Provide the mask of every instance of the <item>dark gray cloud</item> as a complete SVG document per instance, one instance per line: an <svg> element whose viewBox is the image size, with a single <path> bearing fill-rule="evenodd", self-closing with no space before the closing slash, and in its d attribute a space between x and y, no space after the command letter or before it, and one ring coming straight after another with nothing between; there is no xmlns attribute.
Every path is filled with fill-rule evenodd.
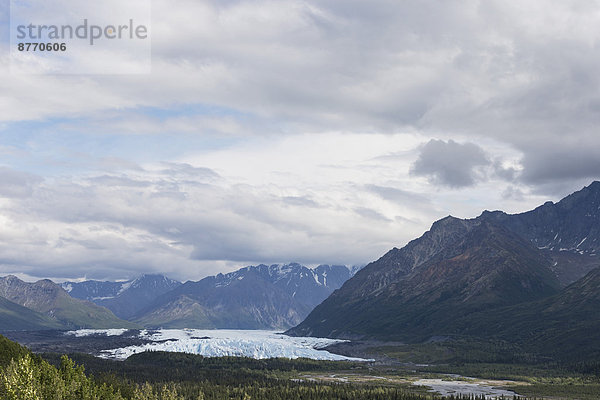
<svg viewBox="0 0 600 400"><path fill-rule="evenodd" d="M117 76L99 76L76 82L50 77L17 78L0 83L0 88L12 98L3 120L43 118L61 116L85 132L90 132L89 121L110 124L97 130L115 133L106 111L124 109L117 116L125 122L135 115L134 132L152 130L158 118L164 131L206 133L206 124L177 111L173 118L148 115L148 122L138 121L145 108L175 110L196 104L217 105L228 111L216 125L232 120L243 127L243 135L264 135L335 130L355 132L396 132L409 129L430 137L458 138L476 143L479 137L491 138L524 153L524 182L537 186L539 173L530 158L552 158L554 149L543 146L538 150L528 142L544 142L547 138L596 136L589 144L584 139L572 150L583 151L591 144L598 146L596 128L600 123L600 61L597 3L571 0L550 3L546 1L510 2L500 0L452 2L375 0L367 3L359 1L321 1L291 2L219 1L187 2L184 7L172 7L169 1L159 0L152 5L161 15L161 24L155 27L153 75L135 80ZM572 160L576 165L563 167L579 178L587 177L593 161ZM194 14L200 22L180 27L180 18ZM88 92L97 93L94 103L81 98ZM47 102L56 93L60 93L61 101ZM469 177L451 184L468 185ZM508 169L502 179L514 179Z"/></svg>
<svg viewBox="0 0 600 400"><path fill-rule="evenodd" d="M533 149L526 153L522 161L524 168L520 178L527 184L538 185L546 184L554 182L565 182L584 179L591 180L600 179L600 144L590 143L588 147L584 145L580 146L569 144L567 140L552 146L541 142L537 147L537 151Z"/></svg>
<svg viewBox="0 0 600 400"><path fill-rule="evenodd" d="M514 181L519 175L519 171L515 167L509 166L504 166L501 159L496 159L492 164L492 169L494 174L499 178L503 180L510 181Z"/></svg>
<svg viewBox="0 0 600 400"><path fill-rule="evenodd" d="M481 177L477 170L478 167L487 166L491 163L483 149L475 144L471 143L458 143L452 140L447 141L432 139L420 148L418 159L413 164L410 171L411 175L416 176L423 176L427 177L434 183L456 188L471 186Z"/></svg>

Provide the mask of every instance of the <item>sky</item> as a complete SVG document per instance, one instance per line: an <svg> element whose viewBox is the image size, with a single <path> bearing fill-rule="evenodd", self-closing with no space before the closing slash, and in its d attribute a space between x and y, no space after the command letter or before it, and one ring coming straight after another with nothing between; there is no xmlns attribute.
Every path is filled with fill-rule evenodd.
<svg viewBox="0 0 600 400"><path fill-rule="evenodd" d="M523 212L578 190L600 177L600 0L436 1L152 0L151 72L134 74L32 74L11 72L9 1L0 0L0 275L14 274L27 279L129 279L144 273L162 273L177 280L192 280L258 263L365 264L423 234L435 220L448 215L473 219L485 209ZM111 53L97 52L92 61L111 64ZM76 1L60 0L65 7Z"/></svg>

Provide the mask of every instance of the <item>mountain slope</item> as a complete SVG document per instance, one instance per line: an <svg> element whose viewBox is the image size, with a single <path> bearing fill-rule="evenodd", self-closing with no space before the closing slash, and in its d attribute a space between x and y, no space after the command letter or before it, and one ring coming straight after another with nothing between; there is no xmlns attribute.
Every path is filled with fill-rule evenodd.
<svg viewBox="0 0 600 400"><path fill-rule="evenodd" d="M600 181L592 184L554 204L549 202L529 212L511 215L499 211L485 212L477 218L466 220L448 217L434 223L430 230L401 249L393 249L358 273L320 305L298 326L288 331L289 334L337 337L371 337L417 341L436 335L468 334L483 337L497 336L507 340L523 341L535 336L541 348L548 349L558 345L560 338L567 339L562 332L573 329L577 335L590 334L590 326L600 328L600 314L592 308L580 305L595 302L599 292L592 275L585 275L600 265Z"/></svg>
<svg viewBox="0 0 600 400"><path fill-rule="evenodd" d="M139 314L134 320L147 327L194 328L221 328L244 329L275 328L289 327L299 322L320 302L350 277L350 271L344 266L335 266L321 265L313 270L298 264L286 265L262 265L247 267L231 273L208 277L197 282L188 282L158 298L154 304Z"/></svg>
<svg viewBox="0 0 600 400"><path fill-rule="evenodd" d="M525 344L529 349L533 349L540 353L570 361L574 361L600 357L600 342L597 337L600 327L600 266L557 294L540 300L494 310L489 310L469 315L455 322L456 329L465 334L476 336L492 337Z"/></svg>
<svg viewBox="0 0 600 400"><path fill-rule="evenodd" d="M599 264L598 258L600 254L600 182L596 181L588 186L566 197L557 203L548 202L533 210L525 213L509 215L500 211L490 212L484 212L480 218L492 221L501 224L529 241L542 252L552 263L552 268L561 283L565 286L581 278Z"/></svg>
<svg viewBox="0 0 600 400"><path fill-rule="evenodd" d="M178 287L181 283L158 274L145 274L136 279L124 282L93 281L75 282L66 282L61 285L73 297L90 301L96 304L107 308L120 318L128 319L147 307L151 304L160 296Z"/></svg>
<svg viewBox="0 0 600 400"><path fill-rule="evenodd" d="M136 327L131 323L120 319L107 309L88 302L72 298L58 285L49 280L43 280L33 283L26 283L13 276L8 276L0 279L0 296L29 309L47 316L62 325L71 328L89 328Z"/></svg>
<svg viewBox="0 0 600 400"><path fill-rule="evenodd" d="M57 329L61 329L65 327L62 324L54 320L49 317L12 302L0 296L0 327L3 331L12 330L34 330Z"/></svg>
<svg viewBox="0 0 600 400"><path fill-rule="evenodd" d="M550 264L538 251L518 236L499 225L480 220L462 220L449 217L435 223L428 232L402 249L394 249L366 267L316 308L302 323L288 332L295 335L342 337L376 337L386 339L419 340L435 334L448 334L447 325L455 319L481 310L509 305L546 297L559 292L559 283L550 269Z"/></svg>

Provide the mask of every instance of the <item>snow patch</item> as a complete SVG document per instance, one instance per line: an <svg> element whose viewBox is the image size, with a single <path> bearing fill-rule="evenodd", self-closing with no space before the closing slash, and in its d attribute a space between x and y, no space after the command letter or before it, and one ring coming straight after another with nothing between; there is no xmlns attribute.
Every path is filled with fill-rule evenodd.
<svg viewBox="0 0 600 400"><path fill-rule="evenodd" d="M118 296L126 290L130 288L131 286L135 281L130 281L123 283L117 294Z"/></svg>
<svg viewBox="0 0 600 400"><path fill-rule="evenodd" d="M315 281L317 284L318 285L322 285L320 281L319 283L318 275L313 271L313 277Z"/></svg>

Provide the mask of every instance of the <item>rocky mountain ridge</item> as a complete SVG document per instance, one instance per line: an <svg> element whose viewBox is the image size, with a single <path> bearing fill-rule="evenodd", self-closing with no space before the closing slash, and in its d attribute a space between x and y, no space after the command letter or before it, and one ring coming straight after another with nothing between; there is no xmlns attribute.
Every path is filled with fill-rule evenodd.
<svg viewBox="0 0 600 400"><path fill-rule="evenodd" d="M545 310L559 309L566 296L600 267L598 253L600 218L600 182L596 182L556 203L547 203L529 212L511 215L499 211L486 212L474 219L445 218L435 222L429 231L400 249L394 248L376 261L369 264L312 311L302 323L289 330L287 334L347 338L368 338L418 341L439 335L478 334L517 340L517 333L504 328L513 319L527 327L541 326L540 343L552 343L554 325L547 322L550 314L540 311L545 303ZM600 316L590 311L577 316L577 309L570 312L564 312L556 317L564 324L570 317L574 330L585 332L591 325L600 330ZM578 304L597 297L598 293L588 293ZM588 292L595 286L587 284ZM539 310L535 314L526 310Z"/></svg>
<svg viewBox="0 0 600 400"><path fill-rule="evenodd" d="M90 301L100 306L106 307L119 317L127 320L154 301L161 295L180 286L180 282L171 279L159 274L145 274L135 279L122 282L99 281L65 282L61 286L73 297Z"/></svg>
<svg viewBox="0 0 600 400"><path fill-rule="evenodd" d="M161 296L145 310L140 313L133 320L147 327L194 328L270 329L286 328L298 323L318 304L350 278L351 270L344 266L321 265L313 269L294 263L282 265L261 265L245 267L230 273L208 277L196 282L187 282L175 289Z"/></svg>

